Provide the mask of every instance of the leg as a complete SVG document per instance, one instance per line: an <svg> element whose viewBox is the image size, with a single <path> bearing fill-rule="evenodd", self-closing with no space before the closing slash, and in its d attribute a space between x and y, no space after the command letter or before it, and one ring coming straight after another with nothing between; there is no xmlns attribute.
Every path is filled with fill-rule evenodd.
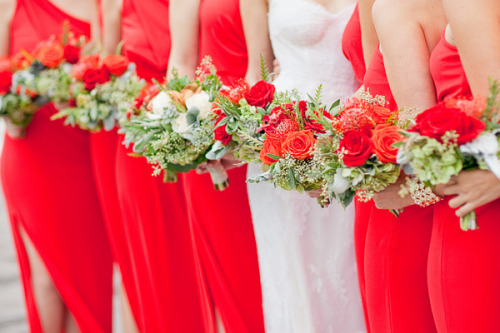
<svg viewBox="0 0 500 333"><path fill-rule="evenodd" d="M29 260L32 279L31 280L35 300L42 328L45 333L59 333L64 326L66 311L65 306L40 256L29 238L21 226L18 226L26 251Z"/></svg>
<svg viewBox="0 0 500 333"><path fill-rule="evenodd" d="M120 299L121 299L120 303L122 315L122 320L124 325L124 329L126 333L137 333L139 332L137 326L137 325L131 311L130 304L123 283L120 286Z"/></svg>

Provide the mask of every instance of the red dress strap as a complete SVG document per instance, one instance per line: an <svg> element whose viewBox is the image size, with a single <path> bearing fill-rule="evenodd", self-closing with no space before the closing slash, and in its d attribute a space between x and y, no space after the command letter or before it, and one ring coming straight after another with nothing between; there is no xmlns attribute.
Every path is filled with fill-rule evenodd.
<svg viewBox="0 0 500 333"><path fill-rule="evenodd" d="M458 96L468 97L472 96L471 90L466 77L457 48L446 41L445 35L445 31L444 31L440 40L433 51L430 58L430 69L436 88L437 100L440 101L447 97L460 97Z"/></svg>
<svg viewBox="0 0 500 333"><path fill-rule="evenodd" d="M129 59L137 64L137 69L140 76L149 79L153 78L157 79L161 79L165 76L168 64L168 58L170 51L170 33L168 17L168 9L169 1L154 0L149 4L145 5L142 1L136 0L123 0L122 24L123 52Z"/></svg>
<svg viewBox="0 0 500 333"><path fill-rule="evenodd" d="M354 11L344 30L342 38L342 49L345 56L350 62L354 72L357 80L361 84L363 81L366 69L363 53L360 21L359 14L359 8L357 3Z"/></svg>
<svg viewBox="0 0 500 333"><path fill-rule="evenodd" d="M397 110L397 104L393 97L386 74L383 56L380 50L380 44L376 49L373 55L365 75L364 80L364 86L373 96L378 95L384 96L388 107L393 110Z"/></svg>

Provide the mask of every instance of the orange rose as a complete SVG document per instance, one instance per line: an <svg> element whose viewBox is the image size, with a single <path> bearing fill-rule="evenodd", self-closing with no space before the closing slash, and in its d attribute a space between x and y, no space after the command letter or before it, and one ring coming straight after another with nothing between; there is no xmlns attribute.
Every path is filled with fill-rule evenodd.
<svg viewBox="0 0 500 333"><path fill-rule="evenodd" d="M58 44L54 43L41 47L37 55L38 60L45 66L50 68L54 68L58 66L64 58L64 48Z"/></svg>
<svg viewBox="0 0 500 333"><path fill-rule="evenodd" d="M111 54L102 59L102 63L103 67L106 67L110 74L112 74L118 76L122 75L127 69L129 64L129 61L125 56L121 55L117 55Z"/></svg>
<svg viewBox="0 0 500 333"><path fill-rule="evenodd" d="M373 151L381 162L386 163L397 163L397 155L398 149L392 146L394 143L399 142L404 140L404 136L400 133L399 134L400 129L398 126L389 124L381 124L376 127L373 131L372 136L373 147Z"/></svg>
<svg viewBox="0 0 500 333"><path fill-rule="evenodd" d="M278 160L273 159L266 154L270 154L282 157L282 152L281 147L278 141L268 138L265 139L263 148L260 153L260 158L263 163L267 165L271 165Z"/></svg>
<svg viewBox="0 0 500 333"><path fill-rule="evenodd" d="M14 68L14 69L19 70L24 69L30 66L33 60L33 58L31 54L24 50L23 50L19 52L12 58L12 64Z"/></svg>
<svg viewBox="0 0 500 333"><path fill-rule="evenodd" d="M386 122L394 113L394 112L387 108L383 106L379 105L375 105L370 108L371 109L369 115L376 124L381 124L386 123Z"/></svg>
<svg viewBox="0 0 500 333"><path fill-rule="evenodd" d="M312 154L316 140L312 132L308 130L302 130L288 133L281 147L284 153L289 154L294 158L302 160L310 158Z"/></svg>

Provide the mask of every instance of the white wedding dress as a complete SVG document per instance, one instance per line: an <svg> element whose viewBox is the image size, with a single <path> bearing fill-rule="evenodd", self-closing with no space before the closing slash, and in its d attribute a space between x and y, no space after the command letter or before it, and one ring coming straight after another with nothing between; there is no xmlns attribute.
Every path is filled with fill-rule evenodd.
<svg viewBox="0 0 500 333"><path fill-rule="evenodd" d="M276 189L270 184L248 184L248 189L257 245L261 278L266 333L349 333L366 332L358 285L353 236L354 209L352 205L345 210L337 202L322 210L315 200L304 194ZM281 66L281 73L274 82L278 91L296 88L305 99L309 93L312 97L319 84L323 83L323 101L330 104L337 99L345 100L353 94L357 86L350 64L344 57L341 48L341 39L344 28L354 9L354 4L333 15L319 4L308 0L270 0L269 15L269 29L274 53ZM250 165L249 177L260 172L258 165Z"/></svg>

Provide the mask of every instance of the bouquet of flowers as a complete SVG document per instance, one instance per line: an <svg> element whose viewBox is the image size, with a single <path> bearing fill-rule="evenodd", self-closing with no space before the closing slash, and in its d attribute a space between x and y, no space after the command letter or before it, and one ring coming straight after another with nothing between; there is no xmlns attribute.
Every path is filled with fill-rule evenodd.
<svg viewBox="0 0 500 333"><path fill-rule="evenodd" d="M121 114L126 112L137 97L146 83L135 74L135 64L129 62L125 56L113 54L102 57L98 54L81 57L72 71L72 80L70 89L71 97L68 102L68 106L60 110L52 119L65 118L65 123L73 126L77 125L81 128L93 131L98 131L102 129L111 130L115 127Z"/></svg>
<svg viewBox="0 0 500 333"><path fill-rule="evenodd" d="M274 84L268 83L269 75L263 66L263 79L251 87L245 79L240 79L236 84L230 87L223 87L216 99L215 106L212 111L212 118L215 122L214 130L215 142L207 156L211 159L216 160L221 158L228 152L234 155L235 158L246 162L260 162L259 154L263 147L265 136L265 132L261 127L263 120L271 114L275 92Z"/></svg>
<svg viewBox="0 0 500 333"><path fill-rule="evenodd" d="M176 173L187 172L208 160L207 153L215 142L213 131L214 124L211 118L211 111L213 103L222 85L210 58L206 57L202 62L197 71L196 81L190 81L187 76L179 77L174 70L174 78L170 80L164 85L157 85L150 88L148 92L137 99L134 106L127 116L122 118L120 132L125 134L125 145L133 144L133 151L139 155L147 158L148 162L154 165L154 175L159 175L163 169L165 181L176 181ZM207 167L216 189L222 190L229 185L226 170L219 165L213 168Z"/></svg>
<svg viewBox="0 0 500 333"><path fill-rule="evenodd" d="M259 129L265 133L265 138L259 155L263 174L251 177L248 181L257 183L267 181L286 190L295 190L301 192L320 189L324 186L323 171L323 166L318 159L314 158L314 150L319 136L323 135L326 131L325 127L316 120L322 117L331 121L333 115L328 112L320 101L321 87L319 87L315 97L307 101L301 100L296 92L286 92L278 94L274 101L275 106L271 109L270 114L265 116ZM320 204L324 203L324 198L319 199Z"/></svg>
<svg viewBox="0 0 500 333"><path fill-rule="evenodd" d="M37 109L48 102L61 103L69 100L69 88L71 80L71 71L84 49L90 48L90 45L84 36L78 36L68 30L68 23L63 23L63 33L60 37L53 36L39 44L32 53L22 50L11 59L3 61L0 71L1 90L0 95L0 114L8 117L12 123L24 128L28 125Z"/></svg>
<svg viewBox="0 0 500 333"><path fill-rule="evenodd" d="M385 107L384 97L379 96L373 97L367 93L360 99L353 99L339 109L333 118L321 116L315 119L328 131L319 137L314 148L314 160L323 166L322 175L325 181L323 189L325 197L338 200L344 207L350 204L356 194L364 201L370 200L375 192L379 192L397 181L400 175L400 168L397 164L397 148L392 145L404 138L399 131L407 126L411 118L411 109L404 112L396 111L394 112Z"/></svg>
<svg viewBox="0 0 500 333"><path fill-rule="evenodd" d="M398 162L404 166L408 173L412 173L426 185L431 186L448 183L452 176L457 176L462 170L479 169L489 169L500 179L499 147L500 133L499 115L497 105L498 88L497 84L492 84L490 97L486 99L481 98L473 99L448 99L423 112L416 117L416 124L403 134L407 139L399 144ZM472 230L477 229L476 216L475 212L471 212L461 219L460 225L462 230Z"/></svg>

